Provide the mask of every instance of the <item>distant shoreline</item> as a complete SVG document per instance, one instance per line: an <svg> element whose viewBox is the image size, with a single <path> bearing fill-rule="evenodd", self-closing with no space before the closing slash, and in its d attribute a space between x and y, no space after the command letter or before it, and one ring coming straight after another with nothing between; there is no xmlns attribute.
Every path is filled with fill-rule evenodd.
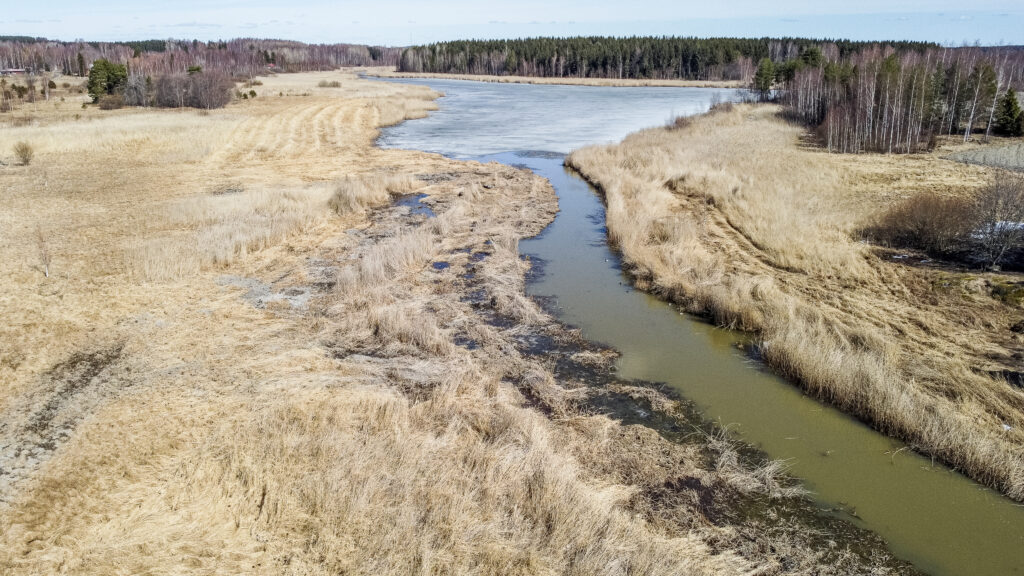
<svg viewBox="0 0 1024 576"><path fill-rule="evenodd" d="M387 67L364 68L365 76L381 78L410 78L464 80L499 83L551 85L568 85L618 87L687 87L740 89L745 87L744 83L737 81L713 81L654 79L620 79L506 76L463 74L429 73L413 73L399 72Z"/></svg>

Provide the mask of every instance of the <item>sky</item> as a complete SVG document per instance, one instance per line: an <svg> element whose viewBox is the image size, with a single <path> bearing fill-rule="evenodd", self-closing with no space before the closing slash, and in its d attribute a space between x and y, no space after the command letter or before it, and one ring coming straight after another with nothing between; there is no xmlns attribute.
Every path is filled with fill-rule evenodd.
<svg viewBox="0 0 1024 576"><path fill-rule="evenodd" d="M1024 0L865 0L838 2L819 0L701 0L600 0L596 1L482 0L340 0L177 0L169 3L145 0L42 0L26 1L4 0L0 10L0 35L27 35L63 40L80 39L102 41L174 38L212 40L242 37L277 38L319 43L343 42L401 46L453 39L596 35L759 36L796 36L866 40L898 39L930 41L953 45L979 42L986 45L1024 44Z"/></svg>

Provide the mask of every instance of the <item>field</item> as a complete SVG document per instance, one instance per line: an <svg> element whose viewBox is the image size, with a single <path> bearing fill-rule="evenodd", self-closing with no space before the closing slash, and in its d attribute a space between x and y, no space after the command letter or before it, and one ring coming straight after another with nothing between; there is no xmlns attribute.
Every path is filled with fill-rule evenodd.
<svg viewBox="0 0 1024 576"><path fill-rule="evenodd" d="M806 142L801 129L780 119L776 107L724 106L705 116L632 135L619 145L587 148L574 152L567 162L602 190L607 200L610 237L619 246L638 286L675 301L722 324L754 332L760 339L759 353L769 365L816 396L858 416L885 433L901 439L1018 500L1024 499L1024 393L1003 376L1020 373L1024 351L1020 335L1012 329L1024 316L1019 300L1008 296L1022 285L1017 275L969 271L941 265L919 255L885 250L861 241L858 232L902 199L926 192L968 196L991 179L994 169L960 164L942 158L959 149L947 145L930 154L904 156L832 155Z"/></svg>
<svg viewBox="0 0 1024 576"><path fill-rule="evenodd" d="M613 352L590 347L522 295L526 264L517 256L517 240L541 231L558 209L551 187L532 173L496 164L461 163L418 152L384 151L373 147L378 128L432 111L437 94L425 88L358 80L351 71L262 77L256 96L213 111L82 108L83 94L63 92L0 117L0 142L26 142L36 153L27 166L9 148L0 152L0 230L0 317L0 571L5 574L220 573L270 574L551 573L661 574L840 573L894 565L873 543L871 559L858 557L793 520L763 526L758 519L724 520L729 503L752 498L771 511L799 500L778 463L748 461L720 436L689 443L670 442L648 427L622 424L589 407L588 398L608 394L672 416L677 404L651 389L618 384L601 391L554 373L554 360L525 353L522 342L541 335L562 343L567 359L582 369L606 373ZM412 213L392 198L418 193L436 216Z"/></svg>
<svg viewBox="0 0 1024 576"><path fill-rule="evenodd" d="M744 88L744 83L737 81L705 81L701 80L639 79L586 78L554 77L502 76L467 74L416 73L398 72L389 67L373 67L365 69L368 76L386 78L425 78L432 79L465 80L500 83L518 83L548 85L572 85L618 87L693 87L716 88Z"/></svg>

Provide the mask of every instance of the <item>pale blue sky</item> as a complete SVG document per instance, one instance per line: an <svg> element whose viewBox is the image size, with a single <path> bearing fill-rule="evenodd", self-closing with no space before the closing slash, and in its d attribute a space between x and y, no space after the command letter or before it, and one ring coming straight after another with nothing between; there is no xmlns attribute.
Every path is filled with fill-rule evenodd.
<svg viewBox="0 0 1024 576"><path fill-rule="evenodd" d="M734 1L648 0L548 1L390 0L358 1L294 0L179 0L171 2L135 1L42 0L32 1L5 0L0 12L0 34L42 36L55 39L120 40L179 38L210 40L249 36L319 42L344 42L397 45L461 38L496 38L545 35L583 35L788 36L839 37L861 40L882 39L928 40L943 43L1024 44L1024 2L1001 0L864 0L856 2L827 2L820 0L738 0Z"/></svg>

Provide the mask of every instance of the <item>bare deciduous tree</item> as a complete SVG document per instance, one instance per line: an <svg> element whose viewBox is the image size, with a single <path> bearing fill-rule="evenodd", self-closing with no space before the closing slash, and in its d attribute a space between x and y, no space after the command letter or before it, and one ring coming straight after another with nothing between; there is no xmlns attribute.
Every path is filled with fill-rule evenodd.
<svg viewBox="0 0 1024 576"><path fill-rule="evenodd" d="M149 97L146 78L140 75L130 75L126 83L124 93L124 103L129 106L147 106L149 103Z"/></svg>
<svg viewBox="0 0 1024 576"><path fill-rule="evenodd" d="M1000 177L992 184L983 190L978 198L975 210L978 224L977 235L981 255L989 266L996 269L1009 251L1019 248L1024 244L1024 178L1006 175Z"/></svg>

